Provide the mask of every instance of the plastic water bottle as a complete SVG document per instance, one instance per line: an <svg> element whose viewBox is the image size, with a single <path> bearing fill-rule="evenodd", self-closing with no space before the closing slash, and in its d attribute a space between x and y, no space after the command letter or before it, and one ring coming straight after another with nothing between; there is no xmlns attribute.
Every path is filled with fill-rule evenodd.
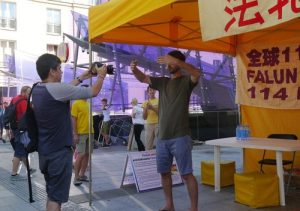
<svg viewBox="0 0 300 211"><path fill-rule="evenodd" d="M236 130L236 138L237 140L241 140L241 125L237 125Z"/></svg>
<svg viewBox="0 0 300 211"><path fill-rule="evenodd" d="M238 125L236 128L236 139L239 140L248 140L248 139L250 136L250 129L248 125Z"/></svg>
<svg viewBox="0 0 300 211"><path fill-rule="evenodd" d="M246 131L246 139L250 139L249 138L251 134L250 128L247 124L245 127Z"/></svg>
<svg viewBox="0 0 300 211"><path fill-rule="evenodd" d="M241 139L242 141L246 139L246 129L244 125L241 125Z"/></svg>

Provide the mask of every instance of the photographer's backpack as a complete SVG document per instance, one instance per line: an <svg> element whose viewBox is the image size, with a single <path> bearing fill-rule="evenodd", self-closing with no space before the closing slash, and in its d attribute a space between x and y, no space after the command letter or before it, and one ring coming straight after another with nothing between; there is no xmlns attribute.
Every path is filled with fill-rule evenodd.
<svg viewBox="0 0 300 211"><path fill-rule="evenodd" d="M35 116L30 100L32 93L32 92L34 88L38 83L33 84L33 85L27 100L27 106L26 110L24 114L20 120L18 126L18 128L20 132L20 138L21 142L25 147L27 153L31 153L37 151L38 147L38 129L36 121Z"/></svg>

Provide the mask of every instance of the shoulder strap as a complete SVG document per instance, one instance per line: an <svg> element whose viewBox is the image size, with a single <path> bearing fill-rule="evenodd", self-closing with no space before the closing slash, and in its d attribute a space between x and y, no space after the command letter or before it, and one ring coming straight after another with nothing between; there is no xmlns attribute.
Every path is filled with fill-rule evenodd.
<svg viewBox="0 0 300 211"><path fill-rule="evenodd" d="M13 103L16 107L21 101L25 100L27 100L23 98L18 100L14 103Z"/></svg>
<svg viewBox="0 0 300 211"><path fill-rule="evenodd" d="M30 106L30 101L32 93L33 90L35 86L39 83L41 82L37 82L35 83L34 83L30 91L29 95L27 99L27 106L26 111L28 111L29 110L31 105Z"/></svg>

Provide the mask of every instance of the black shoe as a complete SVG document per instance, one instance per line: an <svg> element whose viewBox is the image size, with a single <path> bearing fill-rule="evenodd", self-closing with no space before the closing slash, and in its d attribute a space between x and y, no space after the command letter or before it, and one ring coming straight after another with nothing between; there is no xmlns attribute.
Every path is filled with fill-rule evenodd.
<svg viewBox="0 0 300 211"><path fill-rule="evenodd" d="M75 186L79 186L83 183L78 179L74 179L73 183Z"/></svg>
<svg viewBox="0 0 300 211"><path fill-rule="evenodd" d="M89 182L89 180L87 176L86 175L82 175L84 176L79 177L79 180L83 182Z"/></svg>
<svg viewBox="0 0 300 211"><path fill-rule="evenodd" d="M5 143L6 143L6 140L5 140L1 138L2 142Z"/></svg>
<svg viewBox="0 0 300 211"><path fill-rule="evenodd" d="M105 143L101 146L104 148L106 148L110 147L110 145Z"/></svg>

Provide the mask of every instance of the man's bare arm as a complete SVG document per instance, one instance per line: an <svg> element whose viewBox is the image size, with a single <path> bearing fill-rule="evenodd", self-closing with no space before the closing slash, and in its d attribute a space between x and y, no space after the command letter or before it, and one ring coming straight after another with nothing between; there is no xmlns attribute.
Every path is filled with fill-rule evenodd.
<svg viewBox="0 0 300 211"><path fill-rule="evenodd" d="M72 116L71 118L73 127L73 141L74 145L78 144L79 140L79 137L77 129L77 118L76 118Z"/></svg>
<svg viewBox="0 0 300 211"><path fill-rule="evenodd" d="M137 80L138 80L143 83L149 84L150 86L151 82L150 78L149 76L145 74L137 68L137 60L133 60L130 65L130 67L133 73Z"/></svg>
<svg viewBox="0 0 300 211"><path fill-rule="evenodd" d="M101 89L107 72L107 68L106 65L104 65L100 67L92 67L96 69L92 70L95 71L95 75L97 76L97 80L95 82L92 86L92 95L93 97L97 96ZM91 70L88 70L82 73L82 74L72 81L69 83L75 86L79 85L83 80L91 78L93 76Z"/></svg>
<svg viewBox="0 0 300 211"><path fill-rule="evenodd" d="M201 74L201 70L197 68L190 64L180 60L174 57L169 55L165 55L158 58L158 62L159 64L176 65L180 67L181 69L185 69L191 76L191 80L195 83L199 81L198 80Z"/></svg>

